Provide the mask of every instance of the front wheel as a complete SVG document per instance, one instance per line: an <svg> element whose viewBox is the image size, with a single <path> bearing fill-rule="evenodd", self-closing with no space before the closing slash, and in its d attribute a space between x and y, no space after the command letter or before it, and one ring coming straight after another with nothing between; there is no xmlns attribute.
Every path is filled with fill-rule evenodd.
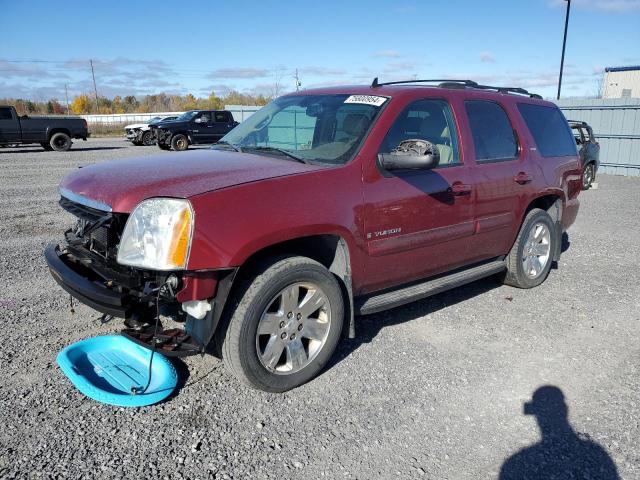
<svg viewBox="0 0 640 480"><path fill-rule="evenodd" d="M155 140L153 135L151 131L145 131L142 136L141 140L143 145L146 146L152 146Z"/></svg>
<svg viewBox="0 0 640 480"><path fill-rule="evenodd" d="M188 139L185 135L181 134L177 134L172 137L171 142L171 147L176 151L183 151L187 149L189 145Z"/></svg>
<svg viewBox="0 0 640 480"><path fill-rule="evenodd" d="M541 284L547 277L551 268L554 253L557 247L558 237L555 226L549 214L545 210L534 208L527 214L513 246L506 259L507 271L504 277L504 283L519 288L531 288Z"/></svg>
<svg viewBox="0 0 640 480"><path fill-rule="evenodd" d="M588 190L591 186L595 178L595 166L593 163L589 163L584 167L583 176L583 190Z"/></svg>
<svg viewBox="0 0 640 480"><path fill-rule="evenodd" d="M289 257L262 264L239 289L236 298L237 304L230 318L222 340L222 356L226 366L239 380L257 389L272 392L283 392L303 384L317 376L332 356L341 336L344 313L342 293L337 280L326 268L314 260L304 257Z"/></svg>

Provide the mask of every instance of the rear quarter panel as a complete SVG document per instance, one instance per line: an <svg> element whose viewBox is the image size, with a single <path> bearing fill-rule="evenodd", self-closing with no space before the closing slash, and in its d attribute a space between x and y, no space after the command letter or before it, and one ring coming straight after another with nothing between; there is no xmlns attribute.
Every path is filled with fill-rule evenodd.
<svg viewBox="0 0 640 480"><path fill-rule="evenodd" d="M534 197L539 197L547 195L554 195L559 197L563 204L561 223L564 230L568 229L574 222L577 216L579 208L579 201L578 197L582 187L582 163L576 148L576 154L571 156L543 157L537 147L534 139L524 121L522 120L522 134L526 136L526 142L529 146L528 154L531 162L537 171L534 177ZM549 102L531 102L539 105L542 104L558 108Z"/></svg>

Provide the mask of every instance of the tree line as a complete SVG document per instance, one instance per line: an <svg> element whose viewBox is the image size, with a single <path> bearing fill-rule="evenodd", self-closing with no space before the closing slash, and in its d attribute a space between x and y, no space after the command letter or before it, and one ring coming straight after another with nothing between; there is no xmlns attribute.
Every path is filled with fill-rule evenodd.
<svg viewBox="0 0 640 480"><path fill-rule="evenodd" d="M146 113L176 111L183 111L197 109L223 109L225 105L266 105L272 98L262 95L253 95L232 91L225 95L219 96L212 91L207 97L196 97L192 94L180 95L171 95L162 93L144 96L139 99L134 96L99 97L97 108L94 96L87 94L81 94L74 97L69 103L68 109L70 114L109 114ZM14 105L19 115L44 115L49 114L60 115L67 114L67 106L55 98L44 101L35 101L27 99L13 98L0 99L0 104Z"/></svg>

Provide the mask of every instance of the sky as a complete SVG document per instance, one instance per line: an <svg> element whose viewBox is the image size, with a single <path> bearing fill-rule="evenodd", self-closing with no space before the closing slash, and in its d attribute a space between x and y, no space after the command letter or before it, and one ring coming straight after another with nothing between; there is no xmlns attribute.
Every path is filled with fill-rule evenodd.
<svg viewBox="0 0 640 480"><path fill-rule="evenodd" d="M377 76L382 81L417 78L467 78L487 84L522 87L549 98L556 95L566 4L565 0L388 0L349 1L257 0L178 2L137 0L81 1L0 0L0 97L40 99L56 98L64 102L66 84L70 97L93 91L89 59L93 60L99 96L141 96L161 92L207 96L212 91L221 96L232 89L247 93L272 95L294 90L296 68L303 88L329 85L368 84ZM640 0L572 0L563 82L562 97L596 96L605 66L640 65Z"/></svg>

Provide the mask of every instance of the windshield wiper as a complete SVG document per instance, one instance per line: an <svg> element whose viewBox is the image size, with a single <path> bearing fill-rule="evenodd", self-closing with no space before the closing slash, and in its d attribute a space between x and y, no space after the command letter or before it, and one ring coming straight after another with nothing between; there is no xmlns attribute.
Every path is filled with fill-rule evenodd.
<svg viewBox="0 0 640 480"><path fill-rule="evenodd" d="M242 152L242 149L239 147L229 142L225 141L219 141L211 147L212 149L214 148L218 145L222 146L229 147L235 151L238 152Z"/></svg>
<svg viewBox="0 0 640 480"><path fill-rule="evenodd" d="M261 151L279 153L288 157L301 163L308 164L305 160L293 154L286 150L280 148L268 146L253 146L249 147L243 147L243 150L246 151L252 150L253 151Z"/></svg>

